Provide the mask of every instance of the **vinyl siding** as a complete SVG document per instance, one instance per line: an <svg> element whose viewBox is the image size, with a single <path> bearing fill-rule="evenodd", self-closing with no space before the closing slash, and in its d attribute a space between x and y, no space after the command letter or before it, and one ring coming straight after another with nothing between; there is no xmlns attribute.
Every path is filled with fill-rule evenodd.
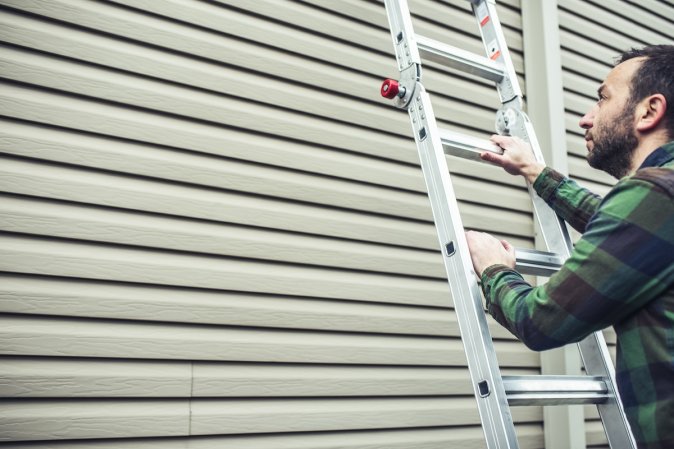
<svg viewBox="0 0 674 449"><path fill-rule="evenodd" d="M559 19L566 116L569 174L583 185L602 195L609 191L616 180L605 173L588 167L585 157L586 152L583 131L578 125L578 121L596 101L596 90L613 66L615 57L625 50L649 44L674 44L674 5L654 0L640 1L611 0L602 2L597 1L559 0ZM608 447L604 432L595 407L589 405L585 410L587 422L586 435L588 447ZM610 351L615 355L615 334L611 328L605 331Z"/></svg>
<svg viewBox="0 0 674 449"><path fill-rule="evenodd" d="M378 95L380 80L397 76L383 2L362 0L251 1L143 0L0 0L0 159L0 396L0 439L2 447L323 448L398 448L485 447L463 350L407 116ZM524 185L493 167L453 159L449 160L465 226L498 234L519 246L533 247L531 209ZM484 138L491 133L498 100L491 85L432 66L423 71L441 125ZM483 50L467 1L417 1L411 3L417 32L482 54ZM501 364L507 373L538 373L540 360L498 325L492 327ZM519 1L498 2L519 77L524 80ZM543 447L541 408L514 409L522 448Z"/></svg>

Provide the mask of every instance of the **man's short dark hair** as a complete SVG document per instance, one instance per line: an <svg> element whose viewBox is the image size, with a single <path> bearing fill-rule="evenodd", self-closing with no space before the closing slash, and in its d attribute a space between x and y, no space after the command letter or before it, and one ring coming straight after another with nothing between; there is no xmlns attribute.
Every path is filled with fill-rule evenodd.
<svg viewBox="0 0 674 449"><path fill-rule="evenodd" d="M645 57L646 58L634 74L631 83L631 90L630 103L635 105L647 96L659 93L665 97L667 104L664 118L664 122L669 138L674 140L674 45L653 45L640 48L633 48L623 53L617 60L616 65L633 58Z"/></svg>

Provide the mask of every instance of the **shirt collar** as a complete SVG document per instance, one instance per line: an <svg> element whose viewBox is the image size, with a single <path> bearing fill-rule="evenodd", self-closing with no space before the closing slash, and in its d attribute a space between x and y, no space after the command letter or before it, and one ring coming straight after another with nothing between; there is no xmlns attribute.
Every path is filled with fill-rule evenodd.
<svg viewBox="0 0 674 449"><path fill-rule="evenodd" d="M653 167L662 166L674 160L674 140L658 148L651 153L644 161L639 168L640 169L648 167Z"/></svg>

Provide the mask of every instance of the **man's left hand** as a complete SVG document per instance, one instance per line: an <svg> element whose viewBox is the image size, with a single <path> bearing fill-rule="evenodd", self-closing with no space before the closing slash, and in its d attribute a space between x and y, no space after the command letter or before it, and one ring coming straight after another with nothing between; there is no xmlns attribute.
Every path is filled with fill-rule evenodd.
<svg viewBox="0 0 674 449"><path fill-rule="evenodd" d="M479 277L487 267L497 264L502 264L514 269L516 261L515 250L511 244L504 240L499 240L487 233L472 231L467 231L466 236L475 272Z"/></svg>

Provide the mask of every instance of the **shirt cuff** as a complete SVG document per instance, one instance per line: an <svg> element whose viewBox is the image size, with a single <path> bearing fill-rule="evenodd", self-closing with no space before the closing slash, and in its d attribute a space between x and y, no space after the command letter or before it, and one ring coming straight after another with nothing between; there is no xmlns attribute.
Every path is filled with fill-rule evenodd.
<svg viewBox="0 0 674 449"><path fill-rule="evenodd" d="M482 289L485 297L487 310L493 301L492 295L492 291L501 278L506 277L511 274L521 278L521 275L515 270L503 264L496 264L488 267L482 272L481 279Z"/></svg>
<svg viewBox="0 0 674 449"><path fill-rule="evenodd" d="M561 173L549 167L545 167L536 179L533 185L534 189L541 198L547 202L553 200L556 192L560 186L567 178Z"/></svg>

